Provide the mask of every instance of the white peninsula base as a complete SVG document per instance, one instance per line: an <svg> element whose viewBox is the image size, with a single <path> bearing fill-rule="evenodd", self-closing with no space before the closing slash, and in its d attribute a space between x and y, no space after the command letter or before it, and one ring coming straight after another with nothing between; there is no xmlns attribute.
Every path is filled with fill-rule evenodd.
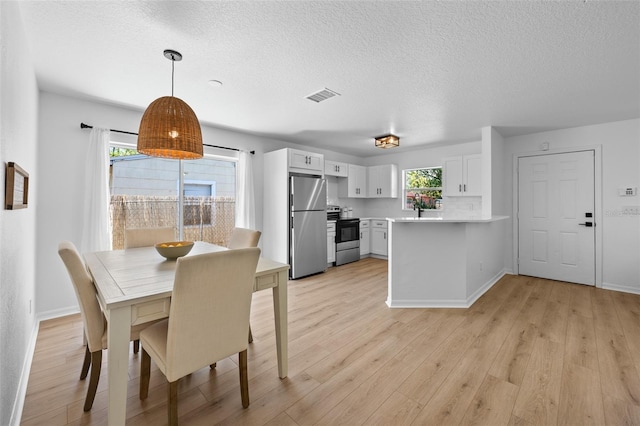
<svg viewBox="0 0 640 426"><path fill-rule="evenodd" d="M506 216L495 216L489 219L401 218L389 219L388 288L387 305L392 308L422 308L445 307L466 308L470 306L496 282L505 274L504 259L504 249Z"/></svg>

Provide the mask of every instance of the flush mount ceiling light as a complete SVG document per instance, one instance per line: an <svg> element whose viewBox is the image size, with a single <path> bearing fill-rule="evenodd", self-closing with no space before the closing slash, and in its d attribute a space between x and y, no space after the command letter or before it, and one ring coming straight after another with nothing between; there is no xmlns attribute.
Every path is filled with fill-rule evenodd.
<svg viewBox="0 0 640 426"><path fill-rule="evenodd" d="M399 137L391 134L386 135L378 137L375 138L375 146L379 148L389 148L398 147L399 145Z"/></svg>
<svg viewBox="0 0 640 426"><path fill-rule="evenodd" d="M171 95L159 98L152 102L145 111L141 120L138 134L137 151L150 156L175 159L195 159L203 157L202 135L199 122L193 110L182 100L173 96L174 76L174 67L175 61L182 61L182 56L179 52L172 50L165 50L163 56L172 61L172 78Z"/></svg>

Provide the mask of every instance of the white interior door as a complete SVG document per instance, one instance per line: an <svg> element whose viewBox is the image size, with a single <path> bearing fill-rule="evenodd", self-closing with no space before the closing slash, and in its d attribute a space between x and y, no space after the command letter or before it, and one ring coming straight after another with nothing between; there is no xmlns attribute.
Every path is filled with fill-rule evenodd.
<svg viewBox="0 0 640 426"><path fill-rule="evenodd" d="M595 285L595 219L594 215L595 199L594 164L594 150L544 155L518 158L518 270L519 274L591 285Z"/></svg>

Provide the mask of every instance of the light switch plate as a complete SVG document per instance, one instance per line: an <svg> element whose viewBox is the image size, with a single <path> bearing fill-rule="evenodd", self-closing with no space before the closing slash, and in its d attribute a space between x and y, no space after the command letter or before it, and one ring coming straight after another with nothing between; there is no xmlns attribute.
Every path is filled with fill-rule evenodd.
<svg viewBox="0 0 640 426"><path fill-rule="evenodd" d="M621 196L633 196L637 195L637 187L624 187L622 188L618 188L618 195Z"/></svg>

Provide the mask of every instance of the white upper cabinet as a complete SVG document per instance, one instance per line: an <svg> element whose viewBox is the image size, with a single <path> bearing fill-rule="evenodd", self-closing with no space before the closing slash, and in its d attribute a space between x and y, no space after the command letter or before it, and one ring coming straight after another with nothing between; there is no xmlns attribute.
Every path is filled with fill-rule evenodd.
<svg viewBox="0 0 640 426"><path fill-rule="evenodd" d="M369 198L398 198L398 179L397 166L394 164L385 165L371 166L367 168L368 180L367 185Z"/></svg>
<svg viewBox="0 0 640 426"><path fill-rule="evenodd" d="M365 198L367 195L367 167L348 164L348 174L346 179L340 179L339 186L339 197L344 198Z"/></svg>
<svg viewBox="0 0 640 426"><path fill-rule="evenodd" d="M337 162L325 160L324 164L324 171L325 175L330 176L344 177L348 177L348 163Z"/></svg>
<svg viewBox="0 0 640 426"><path fill-rule="evenodd" d="M324 170L324 157L322 154L292 149L288 149L289 157L289 169L294 172L314 174L323 174Z"/></svg>
<svg viewBox="0 0 640 426"><path fill-rule="evenodd" d="M482 196L482 185L481 154L462 156L445 158L443 161L443 195L448 196Z"/></svg>

